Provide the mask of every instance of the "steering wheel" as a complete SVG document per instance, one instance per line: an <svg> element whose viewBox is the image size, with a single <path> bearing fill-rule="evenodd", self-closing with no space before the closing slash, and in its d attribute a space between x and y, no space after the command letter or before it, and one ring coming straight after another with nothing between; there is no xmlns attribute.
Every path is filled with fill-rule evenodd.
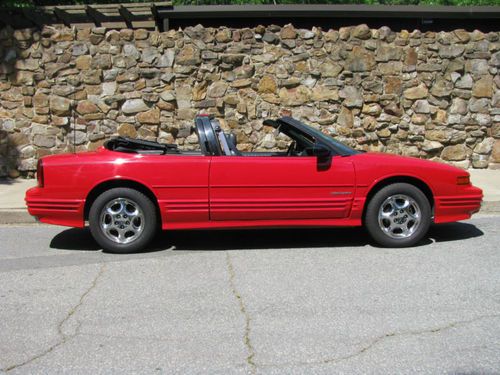
<svg viewBox="0 0 500 375"><path fill-rule="evenodd" d="M287 150L287 156L293 156L296 149L296 141L292 141L289 146Z"/></svg>

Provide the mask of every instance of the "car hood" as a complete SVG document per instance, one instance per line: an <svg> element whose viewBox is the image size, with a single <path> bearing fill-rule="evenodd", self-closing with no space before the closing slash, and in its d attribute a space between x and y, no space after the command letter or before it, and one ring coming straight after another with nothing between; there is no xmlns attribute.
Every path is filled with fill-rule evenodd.
<svg viewBox="0 0 500 375"><path fill-rule="evenodd" d="M411 157L375 152L367 152L355 155L356 164L361 163L370 165L372 168L383 167L387 167L400 169L401 168L406 171L418 171L414 168L429 170L438 170L455 174L467 174L467 172L457 167L446 164L442 162L428 160Z"/></svg>
<svg viewBox="0 0 500 375"><path fill-rule="evenodd" d="M457 176L469 176L468 172L462 169L440 162L404 156L394 155L375 152L367 152L354 155L353 160L357 172L363 173L366 172L377 179L386 177L397 176L410 176L419 178L427 181L432 185L432 181L437 179L454 183Z"/></svg>

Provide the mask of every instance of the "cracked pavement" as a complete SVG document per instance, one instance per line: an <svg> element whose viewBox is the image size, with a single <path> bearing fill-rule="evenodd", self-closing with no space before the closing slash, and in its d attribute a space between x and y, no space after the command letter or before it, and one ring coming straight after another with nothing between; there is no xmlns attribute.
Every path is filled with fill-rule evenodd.
<svg viewBox="0 0 500 375"><path fill-rule="evenodd" d="M32 362L40 359L54 350L58 347L64 344L69 340L77 335L80 327L80 321L76 327L65 333L64 328L83 303L88 294L95 288L97 281L102 274L106 265L102 265L99 271L88 288L81 296L77 304L70 309L62 321L57 324L57 332L60 338L57 342L41 352L30 357L22 362L10 365L2 369L7 372L26 366Z"/></svg>
<svg viewBox="0 0 500 375"><path fill-rule="evenodd" d="M500 216L481 216L467 222L432 227L428 241L415 248L403 249L385 249L372 246L361 229L325 229L245 231L202 231L166 233L158 238L149 252L129 255L102 254L86 230L37 225L27 226L0 226L0 373L12 374L51 373L240 373L244 374L419 373L498 373L500 366Z"/></svg>

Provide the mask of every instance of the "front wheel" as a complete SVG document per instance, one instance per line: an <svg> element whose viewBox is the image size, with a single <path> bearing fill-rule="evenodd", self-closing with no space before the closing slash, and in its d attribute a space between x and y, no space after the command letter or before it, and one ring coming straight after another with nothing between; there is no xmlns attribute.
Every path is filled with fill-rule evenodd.
<svg viewBox="0 0 500 375"><path fill-rule="evenodd" d="M148 197L136 190L128 188L113 188L99 195L92 205L89 214L89 221L91 233L96 241L104 250L115 253L130 253L143 250L149 243L155 235L157 222L156 217L156 211L154 205Z"/></svg>
<svg viewBox="0 0 500 375"><path fill-rule="evenodd" d="M385 247L406 247L415 245L425 236L429 228L431 221L431 208L428 200L421 190L411 184L403 183L396 183L387 186L378 191L372 198L368 204L365 217L365 226L372 238L379 244Z"/></svg>

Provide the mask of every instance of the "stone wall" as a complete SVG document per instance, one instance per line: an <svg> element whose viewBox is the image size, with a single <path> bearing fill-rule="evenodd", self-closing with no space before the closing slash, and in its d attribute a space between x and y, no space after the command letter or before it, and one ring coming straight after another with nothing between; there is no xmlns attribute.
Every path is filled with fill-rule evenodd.
<svg viewBox="0 0 500 375"><path fill-rule="evenodd" d="M197 141L191 130L194 115L201 112L213 114L222 120L222 124L237 134L239 146L242 150L283 148L285 143L261 125L263 118L291 115L315 125L353 147L447 161L463 167L496 168L500 163L500 32L487 33L458 30L451 32L394 32L387 28L370 29L365 25L326 31L297 29L289 25L237 29L192 27L162 33L143 30L69 29L18 30L4 29L0 31L0 176L32 173L39 157L50 154L73 151L73 139L78 150L93 150L111 136L118 134L178 144L188 149L196 147Z"/></svg>

